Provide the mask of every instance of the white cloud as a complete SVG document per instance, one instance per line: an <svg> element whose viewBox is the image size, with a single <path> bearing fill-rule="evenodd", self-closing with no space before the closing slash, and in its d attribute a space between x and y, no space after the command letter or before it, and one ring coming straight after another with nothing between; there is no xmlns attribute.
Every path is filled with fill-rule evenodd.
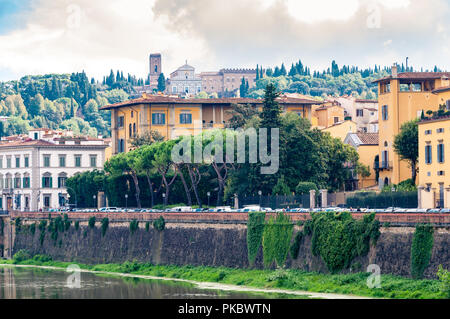
<svg viewBox="0 0 450 319"><path fill-rule="evenodd" d="M412 64L429 68L435 65L449 69L447 17L450 13L449 5L446 0L350 0L341 1L329 0L226 0L132 0L35 0L35 8L22 19L28 22L22 28L0 36L0 78L44 73L85 71L98 79L108 74L111 68L145 77L148 71L148 53L159 52L163 55L163 71L167 75L186 60L200 71L216 70L222 67L254 67L257 63L268 67L283 62L289 64L300 59L313 69L327 67L332 59L341 64L365 66L377 64L391 64L408 56ZM365 7L372 1L380 3L381 20L379 29L369 29L366 22L368 13Z"/></svg>

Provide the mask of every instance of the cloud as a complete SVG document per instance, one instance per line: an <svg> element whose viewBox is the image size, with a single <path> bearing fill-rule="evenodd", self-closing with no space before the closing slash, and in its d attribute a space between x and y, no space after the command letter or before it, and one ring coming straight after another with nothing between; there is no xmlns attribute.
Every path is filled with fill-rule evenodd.
<svg viewBox="0 0 450 319"><path fill-rule="evenodd" d="M145 77L148 71L148 53L159 52L163 54L163 71L167 75L186 60L200 71L216 70L225 67L253 67L257 64L268 66L295 61L300 58L311 67L321 69L329 66L331 60L335 59L338 63L365 66L377 64L390 64L409 56L411 64L431 68L436 64L442 68L450 69L450 62L448 58L448 38L449 32L447 18L450 13L449 4L444 0L346 0L337 7L335 0L316 0L312 2L304 0L170 0L95 0L30 0L29 7L18 18L21 26L0 34L0 78L20 77L26 74L84 71L98 79L108 74L111 68ZM379 28L368 28L368 18L379 23ZM388 39L392 41L388 46L384 45ZM373 10L368 10L369 5L375 6Z"/></svg>

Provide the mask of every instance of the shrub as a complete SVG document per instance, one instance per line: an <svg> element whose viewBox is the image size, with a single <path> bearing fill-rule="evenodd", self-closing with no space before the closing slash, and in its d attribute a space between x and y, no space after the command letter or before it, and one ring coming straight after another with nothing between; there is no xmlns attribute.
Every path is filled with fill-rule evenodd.
<svg viewBox="0 0 450 319"><path fill-rule="evenodd" d="M19 232L21 230L22 222L21 218L19 217L15 219L15 223L16 231Z"/></svg>
<svg viewBox="0 0 450 319"><path fill-rule="evenodd" d="M13 262L16 263L31 259L31 257L30 253L26 250L24 249L22 249L15 253L13 257Z"/></svg>
<svg viewBox="0 0 450 319"><path fill-rule="evenodd" d="M418 279L423 277L423 274L429 263L431 256L433 244L433 236L434 230L431 225L418 224L415 231L412 242L411 251L411 273L412 277Z"/></svg>
<svg viewBox="0 0 450 319"><path fill-rule="evenodd" d="M95 216L93 216L89 218L88 222L88 226L91 228L95 228L95 224L96 220Z"/></svg>
<svg viewBox="0 0 450 319"><path fill-rule="evenodd" d="M318 189L315 183L311 182L299 182L295 190L296 194L309 194L310 190L315 190L317 195Z"/></svg>
<svg viewBox="0 0 450 319"><path fill-rule="evenodd" d="M442 265L439 265L437 275L441 283L441 290L444 295L446 299L450 298L450 272L442 267Z"/></svg>
<svg viewBox="0 0 450 319"><path fill-rule="evenodd" d="M293 259L297 259L301 243L302 240L304 236L304 232L302 231L298 231L294 239L294 241L290 248L290 254L292 258Z"/></svg>
<svg viewBox="0 0 450 319"><path fill-rule="evenodd" d="M262 242L263 233L264 229L265 213L260 213L252 212L248 214L247 231L247 240L248 260L251 267L253 265L257 255Z"/></svg>
<svg viewBox="0 0 450 319"><path fill-rule="evenodd" d="M288 195L290 194L290 190L288 185L286 183L283 174L278 180L272 190L272 194L277 195Z"/></svg>
<svg viewBox="0 0 450 319"><path fill-rule="evenodd" d="M75 221L75 222L74 226L76 231L78 231L79 227L79 221Z"/></svg>
<svg viewBox="0 0 450 319"><path fill-rule="evenodd" d="M32 260L39 262L47 262L52 261L52 257L47 255L44 255L38 254L34 256L33 256Z"/></svg>
<svg viewBox="0 0 450 319"><path fill-rule="evenodd" d="M148 233L150 227L150 223L148 220L145 224L145 229Z"/></svg>
<svg viewBox="0 0 450 319"><path fill-rule="evenodd" d="M158 231L163 231L165 228L165 221L163 217L161 216L153 222L153 227Z"/></svg>
<svg viewBox="0 0 450 319"><path fill-rule="evenodd" d="M129 226L131 234L132 234L137 230L139 226L139 222L135 219L134 218L131 222L130 220L130 226Z"/></svg>
<svg viewBox="0 0 450 319"><path fill-rule="evenodd" d="M109 225L109 219L105 217L106 218L103 218L101 223L102 235L103 236L105 235Z"/></svg>

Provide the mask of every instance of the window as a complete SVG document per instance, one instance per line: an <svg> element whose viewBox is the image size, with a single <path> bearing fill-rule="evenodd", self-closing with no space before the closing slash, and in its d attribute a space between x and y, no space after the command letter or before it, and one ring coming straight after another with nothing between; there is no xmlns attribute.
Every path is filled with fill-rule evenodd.
<svg viewBox="0 0 450 319"><path fill-rule="evenodd" d="M42 178L42 187L45 188L52 188L52 177L50 176L45 176L43 177Z"/></svg>
<svg viewBox="0 0 450 319"><path fill-rule="evenodd" d="M24 158L24 167L29 167L29 158L30 157L26 156Z"/></svg>
<svg viewBox="0 0 450 319"><path fill-rule="evenodd" d="M118 146L118 153L121 153L125 151L124 144L124 139L119 139Z"/></svg>
<svg viewBox="0 0 450 319"><path fill-rule="evenodd" d="M65 187L66 183L67 177L58 177L58 188L62 188Z"/></svg>
<svg viewBox="0 0 450 319"><path fill-rule="evenodd" d="M44 161L44 167L50 167L50 155L44 155L43 159Z"/></svg>
<svg viewBox="0 0 450 319"><path fill-rule="evenodd" d="M132 134L132 124L129 124L129 135L131 138Z"/></svg>
<svg viewBox="0 0 450 319"><path fill-rule="evenodd" d="M59 167L65 167L66 165L66 156L64 155L60 156L59 157Z"/></svg>
<svg viewBox="0 0 450 319"><path fill-rule="evenodd" d="M180 124L191 124L192 122L192 114L188 113L181 113L180 116Z"/></svg>
<svg viewBox="0 0 450 319"><path fill-rule="evenodd" d="M152 124L157 125L161 125L165 124L165 113L152 113Z"/></svg>
<svg viewBox="0 0 450 319"><path fill-rule="evenodd" d="M383 105L382 108L382 120L388 120L388 107L387 105Z"/></svg>
<svg viewBox="0 0 450 319"><path fill-rule="evenodd" d="M95 155L91 155L90 158L90 166L93 167L97 167L97 156Z"/></svg>
<svg viewBox="0 0 450 319"><path fill-rule="evenodd" d="M445 171L438 171L437 174L439 176L445 176Z"/></svg>
<svg viewBox="0 0 450 319"><path fill-rule="evenodd" d="M189 93L189 88L187 85L185 88L185 93Z"/></svg>
<svg viewBox="0 0 450 319"><path fill-rule="evenodd" d="M0 156L0 168L3 168L3 158L4 157Z"/></svg>
<svg viewBox="0 0 450 319"><path fill-rule="evenodd" d="M11 157L7 157L7 168L11 168Z"/></svg>
<svg viewBox="0 0 450 319"><path fill-rule="evenodd" d="M36 131L34 134L34 140L37 140L39 135L38 134Z"/></svg>
<svg viewBox="0 0 450 319"><path fill-rule="evenodd" d="M75 167L81 167L81 155L75 155Z"/></svg>
<svg viewBox="0 0 450 319"><path fill-rule="evenodd" d="M118 119L118 128L123 128L124 124L124 116L119 116Z"/></svg>
<svg viewBox="0 0 450 319"><path fill-rule="evenodd" d="M178 87L174 86L172 88L172 93L177 93L177 88Z"/></svg>
<svg viewBox="0 0 450 319"><path fill-rule="evenodd" d="M363 109L357 109L356 112L356 116L359 117L363 117Z"/></svg>
<svg viewBox="0 0 450 319"><path fill-rule="evenodd" d="M388 168L388 151L383 151L382 154L382 166L380 167L384 168Z"/></svg>
<svg viewBox="0 0 450 319"><path fill-rule="evenodd" d="M427 135L431 135L432 134L432 130L425 130L424 134Z"/></svg>
<svg viewBox="0 0 450 319"><path fill-rule="evenodd" d="M338 123L339 121L339 117L334 117L334 123Z"/></svg>
<svg viewBox="0 0 450 319"><path fill-rule="evenodd" d="M133 136L136 137L136 123L134 123L133 126Z"/></svg>
<svg viewBox="0 0 450 319"><path fill-rule="evenodd" d="M24 177L23 180L23 188L29 188L30 186L30 177Z"/></svg>
<svg viewBox="0 0 450 319"><path fill-rule="evenodd" d="M15 166L16 168L20 168L20 157L16 157L15 160Z"/></svg>
<svg viewBox="0 0 450 319"><path fill-rule="evenodd" d="M421 92L422 90L422 84L420 83L413 83L411 86L411 91L416 92Z"/></svg>
<svg viewBox="0 0 450 319"><path fill-rule="evenodd" d="M432 146L430 145L426 145L425 148L425 163L427 164L431 164L432 162Z"/></svg>
<svg viewBox="0 0 450 319"><path fill-rule="evenodd" d="M435 131L438 133L443 133L444 132L444 128L439 128Z"/></svg>
<svg viewBox="0 0 450 319"><path fill-rule="evenodd" d="M45 208L49 208L50 206L51 199L51 195L44 195L44 206Z"/></svg>
<svg viewBox="0 0 450 319"><path fill-rule="evenodd" d="M19 177L15 177L14 180L14 188L20 188L21 186L21 178Z"/></svg>
<svg viewBox="0 0 450 319"><path fill-rule="evenodd" d="M135 117L134 116L134 112L132 110L131 112L131 118Z"/></svg>
<svg viewBox="0 0 450 319"><path fill-rule="evenodd" d="M441 143L437 145L437 159L438 163L444 163L444 145L445 144Z"/></svg>
<svg viewBox="0 0 450 319"><path fill-rule="evenodd" d="M446 110L449 111L450 111L450 100L446 100Z"/></svg>

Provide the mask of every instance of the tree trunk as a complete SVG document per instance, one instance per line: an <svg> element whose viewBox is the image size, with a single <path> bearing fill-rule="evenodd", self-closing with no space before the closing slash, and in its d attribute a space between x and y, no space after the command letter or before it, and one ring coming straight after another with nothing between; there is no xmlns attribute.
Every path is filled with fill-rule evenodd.
<svg viewBox="0 0 450 319"><path fill-rule="evenodd" d="M135 171L132 171L131 174L135 187L135 191L136 203L138 208L141 208L140 195L140 189L138 183L138 179Z"/></svg>
<svg viewBox="0 0 450 319"><path fill-rule="evenodd" d="M188 172L191 182L192 187L196 198L197 204L198 204L200 208L202 208L202 204L198 194L197 186L200 179L200 177L198 181L197 182L194 178L191 166L189 164L187 165L188 171Z"/></svg>
<svg viewBox="0 0 450 319"><path fill-rule="evenodd" d="M415 185L416 179L416 173L417 175L416 168L416 162L412 162L411 164L412 176L412 180Z"/></svg>
<svg viewBox="0 0 450 319"><path fill-rule="evenodd" d="M150 177L148 173L146 173L146 176L149 186L151 201L151 208L153 208L154 204L154 200L153 187Z"/></svg>
<svg viewBox="0 0 450 319"><path fill-rule="evenodd" d="M192 200L191 195L186 182L183 174L179 166L176 166L176 169L182 181L183 186L187 197L188 205L188 206L192 206Z"/></svg>

